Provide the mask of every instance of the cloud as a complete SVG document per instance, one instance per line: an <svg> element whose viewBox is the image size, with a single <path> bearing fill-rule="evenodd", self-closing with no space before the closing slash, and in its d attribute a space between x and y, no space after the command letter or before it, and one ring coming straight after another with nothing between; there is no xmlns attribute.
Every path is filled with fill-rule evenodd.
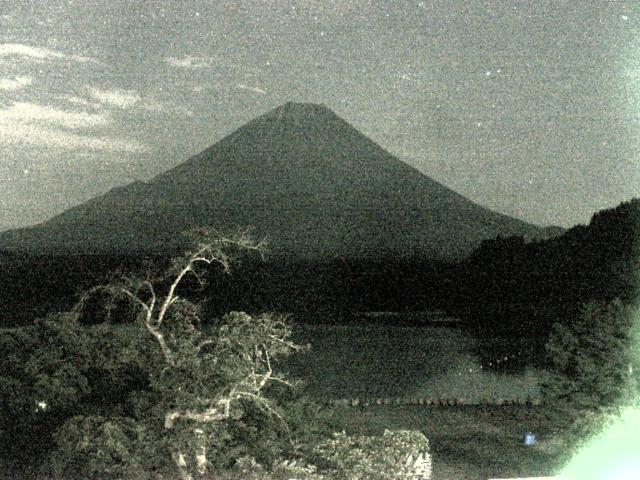
<svg viewBox="0 0 640 480"><path fill-rule="evenodd" d="M3 43L5 44L0 44L0 58L7 57L15 57L13 56L27 57L32 59L41 61L59 59L67 59L79 62L92 62L99 63L97 60L90 57L78 55L67 55L61 52L41 47L38 47L22 44Z"/></svg>
<svg viewBox="0 0 640 480"><path fill-rule="evenodd" d="M78 149L101 150L130 153L139 153L149 150L146 146L134 140L125 140L117 138L92 136L27 124L16 122L9 122L0 125L0 144L44 146L65 149Z"/></svg>
<svg viewBox="0 0 640 480"><path fill-rule="evenodd" d="M189 116L189 117L194 115L193 111L183 106L164 103L156 101L152 102L150 101L146 101L139 106L142 110L154 113L167 114L176 114L180 115Z"/></svg>
<svg viewBox="0 0 640 480"><path fill-rule="evenodd" d="M202 69L211 67L211 60L205 57L191 56L186 56L181 59L174 57L166 57L165 62L174 67L192 69Z"/></svg>
<svg viewBox="0 0 640 480"><path fill-rule="evenodd" d="M88 91L91 96L102 103L124 109L132 107L141 100L140 96L135 92L130 90L104 90L92 87L88 87Z"/></svg>
<svg viewBox="0 0 640 480"><path fill-rule="evenodd" d="M268 93L264 90L258 87L251 87L244 84L239 84L238 83L237 88L243 90L251 91L265 95Z"/></svg>
<svg viewBox="0 0 640 480"><path fill-rule="evenodd" d="M94 103L87 100L86 99L71 95L58 96L57 99L76 105L80 105L85 107L94 108L99 108L101 105L98 103Z"/></svg>
<svg viewBox="0 0 640 480"><path fill-rule="evenodd" d="M96 136L83 134L73 130L106 125L111 123L111 119L105 114L94 114L83 112L61 110L53 107L23 102L17 102L8 108L0 110L0 145L28 145L70 149L104 150L134 153L146 151L147 147L139 142L107 136Z"/></svg>
<svg viewBox="0 0 640 480"><path fill-rule="evenodd" d="M27 86L31 85L33 81L33 77L23 76L19 76L12 78L0 78L0 90L10 91L14 91L19 90Z"/></svg>
<svg viewBox="0 0 640 480"><path fill-rule="evenodd" d="M66 57L74 61L84 63L89 62L98 64L104 66L105 64L94 58L81 55L71 55Z"/></svg>
<svg viewBox="0 0 640 480"><path fill-rule="evenodd" d="M0 44L0 57L17 55L18 56L25 56L37 59L64 58L64 54L44 48L30 46L22 44L7 44Z"/></svg>
<svg viewBox="0 0 640 480"><path fill-rule="evenodd" d="M104 114L94 114L83 112L73 112L62 110L47 106L24 102L17 102L8 108L0 111L0 120L3 126L7 122L18 122L22 124L31 124L36 123L72 129L77 129L98 126L102 126L110 123L110 119Z"/></svg>

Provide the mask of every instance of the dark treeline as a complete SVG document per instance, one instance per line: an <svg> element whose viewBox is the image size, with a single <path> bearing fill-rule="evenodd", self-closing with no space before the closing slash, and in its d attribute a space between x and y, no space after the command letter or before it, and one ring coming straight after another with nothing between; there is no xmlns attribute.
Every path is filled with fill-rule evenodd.
<svg viewBox="0 0 640 480"><path fill-rule="evenodd" d="M97 284L104 283L118 272L141 271L154 262L161 265L166 263L165 256L120 255L35 255L0 252L0 306L1 310L0 327L15 327L29 324L51 312L69 310L79 298L81 292Z"/></svg>
<svg viewBox="0 0 640 480"><path fill-rule="evenodd" d="M513 343L505 342L504 351L479 352L485 360L505 355L513 358L509 368L517 368L525 364L539 365L545 361L544 347L554 323L570 325L579 320L582 305L592 301L607 302L617 298L628 304L633 304L638 300L640 265L640 199L620 204L617 208L596 212L588 226L579 225L551 240L526 244L520 237L502 238L484 242L468 259L457 266L455 296L449 305L467 320L468 324L477 335L498 336L527 339L525 350Z"/></svg>
<svg viewBox="0 0 640 480"><path fill-rule="evenodd" d="M565 314L569 322L576 305L592 300L609 301L617 297L626 302L632 302L637 294L640 253L640 199L623 203L616 208L596 213L588 226L576 226L561 236L547 241L526 244L518 237L483 242L470 258L459 265L457 298L452 304L463 308L470 304L479 329L493 333L517 333L528 334L548 330L549 322L562 321Z"/></svg>
<svg viewBox="0 0 640 480"><path fill-rule="evenodd" d="M193 278L185 282L186 287L181 294L205 300L206 316L210 318L220 316L232 310L242 310L254 313L262 311L279 311L293 314L297 321L320 322L348 321L354 313L373 310L390 311L412 311L445 307L453 278L449 278L452 271L451 265L430 260L411 258L345 259L306 260L268 257L262 260L259 256L247 254L238 260L230 275L225 275L213 266L203 290ZM5 255L0 265L0 304L2 308L2 326L8 327L28 324L52 311L61 311L72 307L81 292L97 284L106 282L120 272L137 272L145 276L166 266L168 255L147 256L141 255L93 255L55 256Z"/></svg>
<svg viewBox="0 0 640 480"><path fill-rule="evenodd" d="M617 297L629 305L638 299L640 266L640 199L634 199L616 207L596 213L588 225L579 225L552 239L528 244L518 237L502 238L483 242L468 259L456 266L454 295L449 307L468 321L467 325L479 336L527 339L525 348L515 342L504 342L503 351L479 351L483 360L504 356L512 358L508 368L519 368L526 364L540 365L546 358L544 348L554 323L571 324L579 318L582 305L592 301L608 302Z"/></svg>
<svg viewBox="0 0 640 480"><path fill-rule="evenodd" d="M268 257L263 260L256 256L244 256L230 275L224 275L214 268L205 289L199 291L195 282L191 282L192 294L206 301L206 318L213 318L233 310L291 312L296 321L321 322L354 322L354 313L365 311L401 311L441 310L465 320L465 325L479 335L530 338L532 349L541 348L554 322L571 323L582 304L591 300L607 301L617 297L630 303L637 294L640 251L640 199L595 214L588 226L579 225L553 239L530 243L515 237L484 241L474 253L464 261L450 264L422 258L399 258L389 254L367 259L335 258L315 261ZM115 269L144 271L150 265L162 270L166 256L20 256L7 254L1 257L0 297L4 326L27 324L51 311L68 309L82 290L106 280Z"/></svg>
<svg viewBox="0 0 640 480"><path fill-rule="evenodd" d="M380 259L345 259L337 258L318 261L295 261L284 259L268 259L264 262L254 259L244 262L235 270L230 278L214 277L216 281L209 285L207 297L211 299L211 313L216 316L229 308L251 311L255 309L288 312L294 314L299 321L329 323L351 321L356 313L366 311L414 311L433 309L435 305L445 305L447 282L441 281L450 273L450 265L419 258L396 258L388 256Z"/></svg>

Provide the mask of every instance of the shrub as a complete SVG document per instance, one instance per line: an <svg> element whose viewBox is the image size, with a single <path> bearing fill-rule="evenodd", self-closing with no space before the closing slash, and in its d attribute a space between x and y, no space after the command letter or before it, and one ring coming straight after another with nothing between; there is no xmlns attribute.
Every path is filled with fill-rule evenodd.
<svg viewBox="0 0 640 480"><path fill-rule="evenodd" d="M409 479L417 478L421 474L426 480L431 474L431 462L428 441L422 433L415 431L392 431L386 430L382 436L348 436L344 432L334 434L333 438L316 446L317 464L334 476L329 478L346 478L355 480L366 479L376 480Z"/></svg>
<svg viewBox="0 0 640 480"><path fill-rule="evenodd" d="M617 414L619 408L637 399L639 394L638 385L640 366L639 323L636 310L617 299L609 303L594 302L583 305L580 317L570 325L555 324L546 347L550 368L543 385L543 395L550 415L565 432L568 440L572 442L591 433L598 428L611 416Z"/></svg>

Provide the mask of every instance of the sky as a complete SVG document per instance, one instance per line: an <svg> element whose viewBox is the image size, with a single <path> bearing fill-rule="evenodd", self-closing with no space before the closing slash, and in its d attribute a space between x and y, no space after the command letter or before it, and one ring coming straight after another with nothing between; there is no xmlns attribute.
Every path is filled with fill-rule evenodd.
<svg viewBox="0 0 640 480"><path fill-rule="evenodd" d="M294 0L198 1L51 0L43 1L0 0L0 229L35 224L117 186L148 179L175 166L224 137L248 121L287 101L323 103L401 160L479 204L535 224L569 226L588 222L594 212L640 195L640 2L636 0L428 1Z"/></svg>

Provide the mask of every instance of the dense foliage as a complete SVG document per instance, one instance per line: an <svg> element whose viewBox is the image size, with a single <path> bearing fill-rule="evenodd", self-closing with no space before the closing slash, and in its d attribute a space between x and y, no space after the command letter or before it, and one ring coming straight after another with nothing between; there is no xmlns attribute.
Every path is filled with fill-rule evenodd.
<svg viewBox="0 0 640 480"><path fill-rule="evenodd" d="M555 323L570 325L581 317L581 305L590 301L609 302L618 297L626 304L632 304L640 300L640 199L634 199L615 208L601 211L594 215L589 225L577 225L559 237L545 241L526 244L519 238L498 239L485 241L471 257L460 265L459 280L450 305L468 320L478 336L501 336L527 339L528 347L524 351L518 342L512 342L513 348L500 353L521 363L545 368L548 356L544 355L544 346ZM478 351L482 358L490 361L495 352Z"/></svg>
<svg viewBox="0 0 640 480"><path fill-rule="evenodd" d="M428 461L428 444L421 434L387 434L379 441L369 439L351 454L349 445L356 441L347 436L340 437L339 457L334 449L322 448L330 438L330 422L322 422L322 414L295 393L297 383L276 369L279 359L302 349L290 340L291 328L285 318L274 314L251 315L233 311L211 325L203 322L201 304L185 297L187 279L204 286L207 266L216 265L229 272L233 249L258 250L262 247L243 235L225 239L203 228L192 236L194 249L174 259L167 271L155 276L125 276L87 290L71 312L52 315L31 326L0 331L2 373L0 380L3 452L18 463L41 464L41 469L55 478L124 478L139 479L180 478L184 480L237 474L251 478L281 478L316 472L319 478L368 478L372 468L396 468L414 448ZM35 434L39 439L38 445L28 445ZM20 456L18 446L30 446ZM100 322L86 318L97 314Z"/></svg>
<svg viewBox="0 0 640 480"><path fill-rule="evenodd" d="M544 394L549 414L561 428L565 429L565 437L570 443L586 437L623 408L637 402L640 397L640 321L637 309L617 300L610 302L593 302L583 305L579 319L571 325L555 324L546 348L550 364L548 377L544 386Z"/></svg>

